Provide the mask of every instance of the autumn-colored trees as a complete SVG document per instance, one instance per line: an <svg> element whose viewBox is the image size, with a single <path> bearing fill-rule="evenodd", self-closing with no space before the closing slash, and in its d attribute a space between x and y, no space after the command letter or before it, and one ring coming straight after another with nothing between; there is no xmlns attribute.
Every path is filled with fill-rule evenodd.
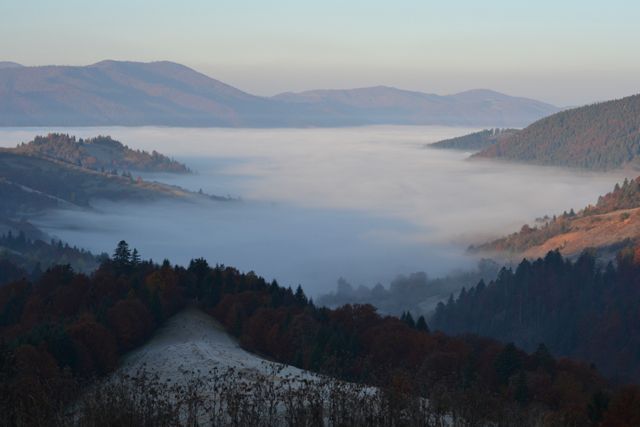
<svg viewBox="0 0 640 427"><path fill-rule="evenodd" d="M83 314L75 321L67 326L66 332L73 341L73 355L65 360L75 365L74 368L78 374L83 376L102 375L111 371L117 365L118 351L116 343L117 335L115 334L105 326L97 322L93 316L89 314ZM64 366L65 361L61 360L61 365Z"/></svg>
<svg viewBox="0 0 640 427"><path fill-rule="evenodd" d="M156 172L188 173L189 169L184 165L155 151L151 153L144 151L134 150L108 136L98 136L93 138L79 139L67 134L51 133L45 136L36 136L31 142L19 144L14 150L19 153L45 157L54 159L89 169L98 170L110 170Z"/></svg>
<svg viewBox="0 0 640 427"><path fill-rule="evenodd" d="M7 425L29 425L38 424L19 419L35 397L41 402L39 416L48 419L69 397L69 392L62 393L62 388L68 391L85 380L111 372L117 365L119 355L141 344L167 318L183 306L184 301L173 266L160 266L134 259L130 251L126 257L122 256L107 261L91 276L76 273L68 266L57 266L45 271L34 284L23 279L0 287L0 367L6 399L0 400L7 419ZM128 251L126 242L120 242L121 255Z"/></svg>
<svg viewBox="0 0 640 427"><path fill-rule="evenodd" d="M118 255L104 263L90 276L75 273L68 267L51 268L37 282L18 281L0 288L0 415L6 425L28 425L54 415L68 402L78 383L113 371L121 354L140 345L163 321L190 301L215 316L247 349L277 361L354 382L380 387L399 412L405 395L426 397L438 414L457 414L473 425L500 423L529 425L544 419L543 425L632 425L637 418L638 392L634 387L617 392L590 365L565 359L555 360L543 344L529 354L512 345L472 335L453 337L429 330L424 319L413 320L406 312L402 319L379 315L371 305L346 305L334 310L315 306L299 287L296 291L268 282L251 272L245 274L226 266L211 267L203 260L193 260L187 268L134 260L122 241ZM609 268L601 274L587 258L571 264L555 253L547 259L520 266L514 273L504 269L496 283L471 289L448 305L465 307L479 295L501 290L486 302L488 311L510 301L515 313L527 319L524 301L533 304L531 314L541 309L534 284L541 282L550 306L569 300L581 303L599 295L593 291L613 277L623 280L625 288L634 289L635 265L632 258L622 256L618 269ZM515 279L528 282L528 299L521 299ZM33 419L24 414L35 398L41 403ZM571 299L559 287L559 283L570 283ZM578 285L592 292L581 296ZM637 309L623 312L622 316L637 314Z"/></svg>
<svg viewBox="0 0 640 427"><path fill-rule="evenodd" d="M240 280L228 288L220 301L211 311L240 341L245 348L283 362L345 379L394 389L427 397L449 411L458 411L466 417L486 422L522 417L526 418L541 410L559 423L590 424L587 407L593 395L607 389L607 385L590 367L566 361L555 361L543 345L531 356L511 345L504 346L494 341L474 337L456 338L417 329L416 325L397 318L380 316L371 305L347 305L334 310L316 307L297 298L294 292L265 284L258 286L250 280Z"/></svg>
<svg viewBox="0 0 640 427"><path fill-rule="evenodd" d="M608 405L608 410L602 416L603 421L602 425L609 427L619 427L636 426L640 425L640 388L637 386L627 386L622 389L611 401Z"/></svg>

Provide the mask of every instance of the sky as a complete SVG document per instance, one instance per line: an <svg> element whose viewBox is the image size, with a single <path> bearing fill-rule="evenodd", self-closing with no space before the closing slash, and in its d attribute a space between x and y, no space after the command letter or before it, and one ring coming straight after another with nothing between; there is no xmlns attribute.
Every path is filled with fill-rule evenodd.
<svg viewBox="0 0 640 427"><path fill-rule="evenodd" d="M629 0L540 0L536 1L476 0L315 1L297 0L194 0L170 1L114 0L106 1L66 0L1 0L0 5L0 60L16 61L25 65L86 65L105 59L146 61L167 60L179 62L246 91L260 95L321 88L343 88L384 85L445 95L473 88L489 88L514 95L532 97L564 107L640 93L640 2Z"/></svg>

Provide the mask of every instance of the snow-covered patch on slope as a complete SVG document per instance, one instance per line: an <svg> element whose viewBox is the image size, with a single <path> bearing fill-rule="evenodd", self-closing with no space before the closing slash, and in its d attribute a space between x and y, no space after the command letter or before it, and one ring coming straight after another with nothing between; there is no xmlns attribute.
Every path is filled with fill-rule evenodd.
<svg viewBox="0 0 640 427"><path fill-rule="evenodd" d="M222 326L209 315L196 308L191 307L184 310L169 319L148 343L126 356L118 373L133 376L140 372L155 375L162 381L179 384L194 376L207 375L215 371L222 372L232 369L240 373L245 378L257 378L267 375L275 380L296 378L309 380L318 379L317 375L291 366L283 365L263 359L242 349L236 341L226 333Z"/></svg>
<svg viewBox="0 0 640 427"><path fill-rule="evenodd" d="M135 425L186 426L236 426L240 425L267 426L316 425L323 426L383 426L394 420L403 425L426 425L442 427L452 425L450 417L431 408L427 399L414 396L391 394L378 388L350 383L269 361L243 350L212 317L195 308L187 308L170 319L147 344L125 356L121 367L111 376L87 392L70 413L70 425L103 425L107 419L118 425L124 420L135 420Z"/></svg>

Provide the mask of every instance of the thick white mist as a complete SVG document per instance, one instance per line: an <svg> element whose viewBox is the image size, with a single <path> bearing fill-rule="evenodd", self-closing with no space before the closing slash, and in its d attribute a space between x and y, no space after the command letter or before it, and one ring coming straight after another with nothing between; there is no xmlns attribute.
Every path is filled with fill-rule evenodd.
<svg viewBox="0 0 640 427"><path fill-rule="evenodd" d="M223 263L279 280L284 285L302 284L312 295L333 289L339 275L356 284L386 283L397 274L424 271L433 276L474 263L463 252L469 244L517 230L520 225L542 215L585 206L613 187L622 174L600 174L468 159L468 153L423 148L424 144L448 137L469 133L470 129L434 127L373 127L334 129L200 129L144 128L100 128L56 129L83 137L106 133L134 148L160 151L186 163L198 173L191 176L158 175L151 178L196 190L242 198L242 202L119 204L96 202L96 212L57 212L39 219L39 224L55 236L95 251L111 251L119 239L126 239L146 256L158 261L164 258L183 263L194 257L205 257L212 263ZM11 146L51 129L7 129L0 131L0 145Z"/></svg>

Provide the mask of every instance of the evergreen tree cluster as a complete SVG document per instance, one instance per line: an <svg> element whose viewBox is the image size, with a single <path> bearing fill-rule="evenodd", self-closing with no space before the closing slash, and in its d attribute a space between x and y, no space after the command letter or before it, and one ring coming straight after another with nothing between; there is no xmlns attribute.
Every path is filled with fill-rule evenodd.
<svg viewBox="0 0 640 427"><path fill-rule="evenodd" d="M540 343L544 343L554 355L574 357L596 365L601 372L619 383L640 381L640 294L640 251L630 248L619 252L615 265L612 261L605 266L599 266L591 252L585 252L575 261L563 258L558 251L549 252L546 257L534 261L524 260L514 270L504 268L495 280L486 285L483 281L468 290L464 288L456 298L439 304L431 322L433 328L451 334L471 333L495 338L504 342L513 342L528 351L534 351Z"/></svg>
<svg viewBox="0 0 640 427"><path fill-rule="evenodd" d="M596 205L585 208L585 214L597 214L606 213L618 210L636 208L640 207L640 177L630 180L626 178L620 186L620 184L616 184L612 192L600 197Z"/></svg>
<svg viewBox="0 0 640 427"><path fill-rule="evenodd" d="M0 273L0 286L12 280L27 278L37 280L44 270L52 266L69 264L75 271L88 273L96 269L105 255L96 256L88 251L69 245L58 240L52 240L48 242L38 239L31 239L22 231L16 233L10 232L0 236L0 261L15 265L14 274L5 276Z"/></svg>

